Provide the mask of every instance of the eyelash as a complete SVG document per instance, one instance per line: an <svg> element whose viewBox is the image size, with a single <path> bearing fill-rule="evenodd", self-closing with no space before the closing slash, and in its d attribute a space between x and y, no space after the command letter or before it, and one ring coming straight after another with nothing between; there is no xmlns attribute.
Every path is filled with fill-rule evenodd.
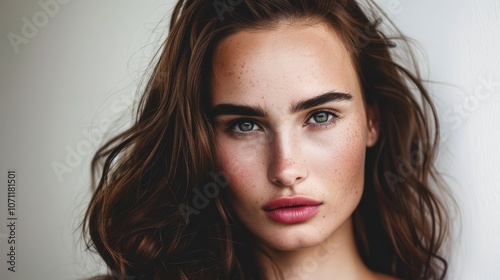
<svg viewBox="0 0 500 280"><path fill-rule="evenodd" d="M239 118L232 121L230 123L225 130L228 134L238 138L245 138L252 134L256 132L253 130L245 132L243 131L237 131L236 128L239 124L246 122L249 122L255 125L257 124L254 120L246 118Z"/></svg>
<svg viewBox="0 0 500 280"><path fill-rule="evenodd" d="M316 115L322 113L327 113L329 119L323 123L307 123L303 126L309 125L320 128L325 128L337 123L341 118L337 112L333 110L322 109L313 112L309 115L307 119L308 121ZM245 131L236 131L236 126L242 123L247 122L251 123L255 125L259 126L255 120L246 118L241 118L233 121L228 125L227 131L241 137L246 137L255 132L255 130Z"/></svg>
<svg viewBox="0 0 500 280"><path fill-rule="evenodd" d="M341 119L338 113L338 112L331 110L323 109L312 112L309 116L308 119L309 121L314 116L321 113L327 113L329 118L330 115L332 118L323 123L319 123L309 124L307 125L312 125L318 127L327 127L331 125L335 124Z"/></svg>

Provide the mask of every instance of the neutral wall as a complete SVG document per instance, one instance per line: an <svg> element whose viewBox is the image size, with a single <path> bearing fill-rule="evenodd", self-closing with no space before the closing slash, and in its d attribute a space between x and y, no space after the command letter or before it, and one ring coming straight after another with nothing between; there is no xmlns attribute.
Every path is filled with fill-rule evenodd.
<svg viewBox="0 0 500 280"><path fill-rule="evenodd" d="M36 1L2 1L0 5L0 128L0 175L0 253L0 280L17 279L21 280L42 279L79 279L96 274L99 268L91 255L83 253L78 227L89 199L89 162L94 150L110 129L117 130L127 124L126 109L131 104L145 67L151 58L157 40L165 30L165 21L158 23L163 17L168 18L172 4L166 1L121 1L117 0L101 1L59 1L42 0L42 3L60 3L49 7L50 14ZM6 256L7 252L7 171L11 168L17 169L17 241L17 273L12 273L7 270ZM11 32L27 39L14 48L8 36ZM23 35L23 26L27 25L23 18L34 24L36 29L26 27Z"/></svg>
<svg viewBox="0 0 500 280"><path fill-rule="evenodd" d="M408 0L393 6L391 17L402 30L421 44L427 52L429 73L429 79L437 82L431 85L441 118L443 132L439 165L454 193L461 212L461 220L457 214L453 222L454 226L453 251L449 279L500 279L500 171L500 149L496 146L500 141L500 58L498 28L500 28L500 2L493 0L456 1L448 0L435 1L429 0L412 1ZM392 1L387 0L379 2L388 4Z"/></svg>
<svg viewBox="0 0 500 280"><path fill-rule="evenodd" d="M127 107L131 104L143 73L166 27L173 1L97 1L59 0L25 1L3 0L0 4L0 180L0 279L80 279L104 270L97 258L83 252L78 229L89 195L89 160L97 145L106 137L128 124ZM426 52L429 63L428 78L442 83L430 85L441 117L444 135L439 161L440 170L445 174L461 210L461 219L455 215L449 279L500 279L500 177L499 166L500 151L496 146L500 139L500 54L499 50L500 4L494 0L440 0L378 0L379 4L405 33L420 42ZM8 237L7 222L7 170L15 170L17 175L16 202L16 274L7 270ZM40 3L50 3L54 3L45 10Z"/></svg>

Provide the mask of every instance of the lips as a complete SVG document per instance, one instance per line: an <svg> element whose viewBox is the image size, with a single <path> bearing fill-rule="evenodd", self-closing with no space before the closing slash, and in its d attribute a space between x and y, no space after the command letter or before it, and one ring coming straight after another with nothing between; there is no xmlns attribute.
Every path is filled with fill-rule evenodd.
<svg viewBox="0 0 500 280"><path fill-rule="evenodd" d="M290 224L304 222L310 219L318 212L320 207L322 203L318 201L311 198L300 196L294 197L285 197L272 200L264 205L262 209L263 209L268 217L277 222L281 223Z"/></svg>

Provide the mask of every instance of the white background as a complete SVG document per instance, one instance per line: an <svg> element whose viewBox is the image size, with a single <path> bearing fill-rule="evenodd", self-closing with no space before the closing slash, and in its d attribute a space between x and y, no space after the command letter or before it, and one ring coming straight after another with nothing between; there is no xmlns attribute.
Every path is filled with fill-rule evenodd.
<svg viewBox="0 0 500 280"><path fill-rule="evenodd" d="M79 279L93 275L103 269L97 258L83 251L78 227L89 198L89 162L97 144L128 124L127 106L131 104L146 67L165 32L173 2L154 0L131 1L63 0L42 0L41 3L58 3L50 14L36 1L3 0L0 4L0 267L0 279ZM418 41L427 54L428 78L441 83L430 86L439 109L444 136L438 163L453 191L461 211L461 216L455 214L449 279L500 279L500 148L500 53L499 49L500 5L496 0L418 0L378 0L379 4L402 31ZM16 274L7 271L7 170L17 171ZM24 38L24 42L14 46L9 38L13 34ZM26 22L36 24L31 30Z"/></svg>

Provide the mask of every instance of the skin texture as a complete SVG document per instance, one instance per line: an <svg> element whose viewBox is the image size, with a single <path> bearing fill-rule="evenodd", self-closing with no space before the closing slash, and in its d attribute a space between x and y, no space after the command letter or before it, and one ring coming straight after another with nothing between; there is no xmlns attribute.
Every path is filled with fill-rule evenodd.
<svg viewBox="0 0 500 280"><path fill-rule="evenodd" d="M244 116L238 110L216 114L214 121L218 159L229 180L228 201L241 221L255 237L255 244L272 257L288 279L386 279L366 269L359 257L353 238L351 215L359 203L363 191L365 154L366 148L375 144L378 132L374 120L367 117L374 114L367 114L358 78L348 52L332 28L324 24L279 23L273 29L246 30L240 31L224 39L217 47L213 61L213 77L211 87L211 97L212 109L224 104L242 105L260 109L265 116ZM294 224L283 224L270 219L261 207L273 199L299 195L315 199L322 203L317 214L307 221ZM328 92L338 92L351 95L350 99L332 101L292 112L295 104ZM265 274L272 273L265 255L255 252ZM308 259L315 265L305 266Z"/></svg>

